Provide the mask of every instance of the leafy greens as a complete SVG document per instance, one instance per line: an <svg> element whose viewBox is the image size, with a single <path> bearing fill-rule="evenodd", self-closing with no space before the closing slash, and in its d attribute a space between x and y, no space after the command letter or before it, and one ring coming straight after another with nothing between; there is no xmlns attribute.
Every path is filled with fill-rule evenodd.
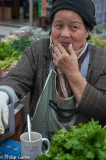
<svg viewBox="0 0 106 160"><path fill-rule="evenodd" d="M106 160L106 131L104 128L100 128L99 122L93 120L87 124L84 124L80 123L79 126L81 127L77 128L76 126L72 126L72 130L71 132L67 131L64 129L59 130L59 132L53 136L51 143L50 151L47 153L42 153L44 154L40 157L36 158L36 160Z"/></svg>

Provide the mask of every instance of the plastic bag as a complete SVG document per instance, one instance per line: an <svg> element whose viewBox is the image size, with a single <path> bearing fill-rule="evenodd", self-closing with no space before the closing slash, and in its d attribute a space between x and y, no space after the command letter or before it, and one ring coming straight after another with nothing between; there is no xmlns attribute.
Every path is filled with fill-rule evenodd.
<svg viewBox="0 0 106 160"><path fill-rule="evenodd" d="M33 34L32 27L28 26L23 26L25 27L21 27L20 29L14 31L10 31L10 35L15 35L19 37L19 38L23 38L32 36Z"/></svg>

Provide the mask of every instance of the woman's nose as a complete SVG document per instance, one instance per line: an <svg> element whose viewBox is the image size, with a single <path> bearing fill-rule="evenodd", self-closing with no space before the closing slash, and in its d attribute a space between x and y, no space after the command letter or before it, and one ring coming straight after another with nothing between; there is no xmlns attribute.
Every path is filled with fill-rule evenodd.
<svg viewBox="0 0 106 160"><path fill-rule="evenodd" d="M63 29L61 33L61 36L64 37L70 37L70 30L66 27L64 28Z"/></svg>

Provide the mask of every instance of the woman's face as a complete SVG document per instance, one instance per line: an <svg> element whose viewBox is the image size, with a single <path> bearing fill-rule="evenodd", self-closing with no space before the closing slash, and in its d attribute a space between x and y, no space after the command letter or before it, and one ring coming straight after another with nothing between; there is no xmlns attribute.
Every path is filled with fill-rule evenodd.
<svg viewBox="0 0 106 160"><path fill-rule="evenodd" d="M58 11L55 15L51 30L52 40L55 47L58 43L61 43L64 48L68 51L68 47L70 43L71 43L74 49L75 50L76 50L83 46L90 31L87 31L85 27L82 19L76 12L69 10L62 10Z"/></svg>

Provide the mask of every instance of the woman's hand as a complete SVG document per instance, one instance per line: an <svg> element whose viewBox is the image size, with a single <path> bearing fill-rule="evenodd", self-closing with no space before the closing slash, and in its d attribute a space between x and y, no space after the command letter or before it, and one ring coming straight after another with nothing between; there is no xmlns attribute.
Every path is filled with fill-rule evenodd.
<svg viewBox="0 0 106 160"><path fill-rule="evenodd" d="M53 55L53 62L55 63L56 67L60 69L65 75L66 73L66 77L69 73L71 77L72 74L72 76L75 75L80 72L79 70L78 61L77 57L73 49L72 44L70 44L68 48L68 53L63 46L59 43L56 47L55 45L55 51Z"/></svg>
<svg viewBox="0 0 106 160"><path fill-rule="evenodd" d="M58 68L66 75L72 90L76 98L77 103L79 104L80 101L86 85L87 83L87 82L80 72L79 69L78 60L77 56L74 51L72 45L70 44L68 48L68 53L65 49L61 44L57 44L59 45L55 47L55 51L53 55L53 61L55 64L57 68Z"/></svg>

